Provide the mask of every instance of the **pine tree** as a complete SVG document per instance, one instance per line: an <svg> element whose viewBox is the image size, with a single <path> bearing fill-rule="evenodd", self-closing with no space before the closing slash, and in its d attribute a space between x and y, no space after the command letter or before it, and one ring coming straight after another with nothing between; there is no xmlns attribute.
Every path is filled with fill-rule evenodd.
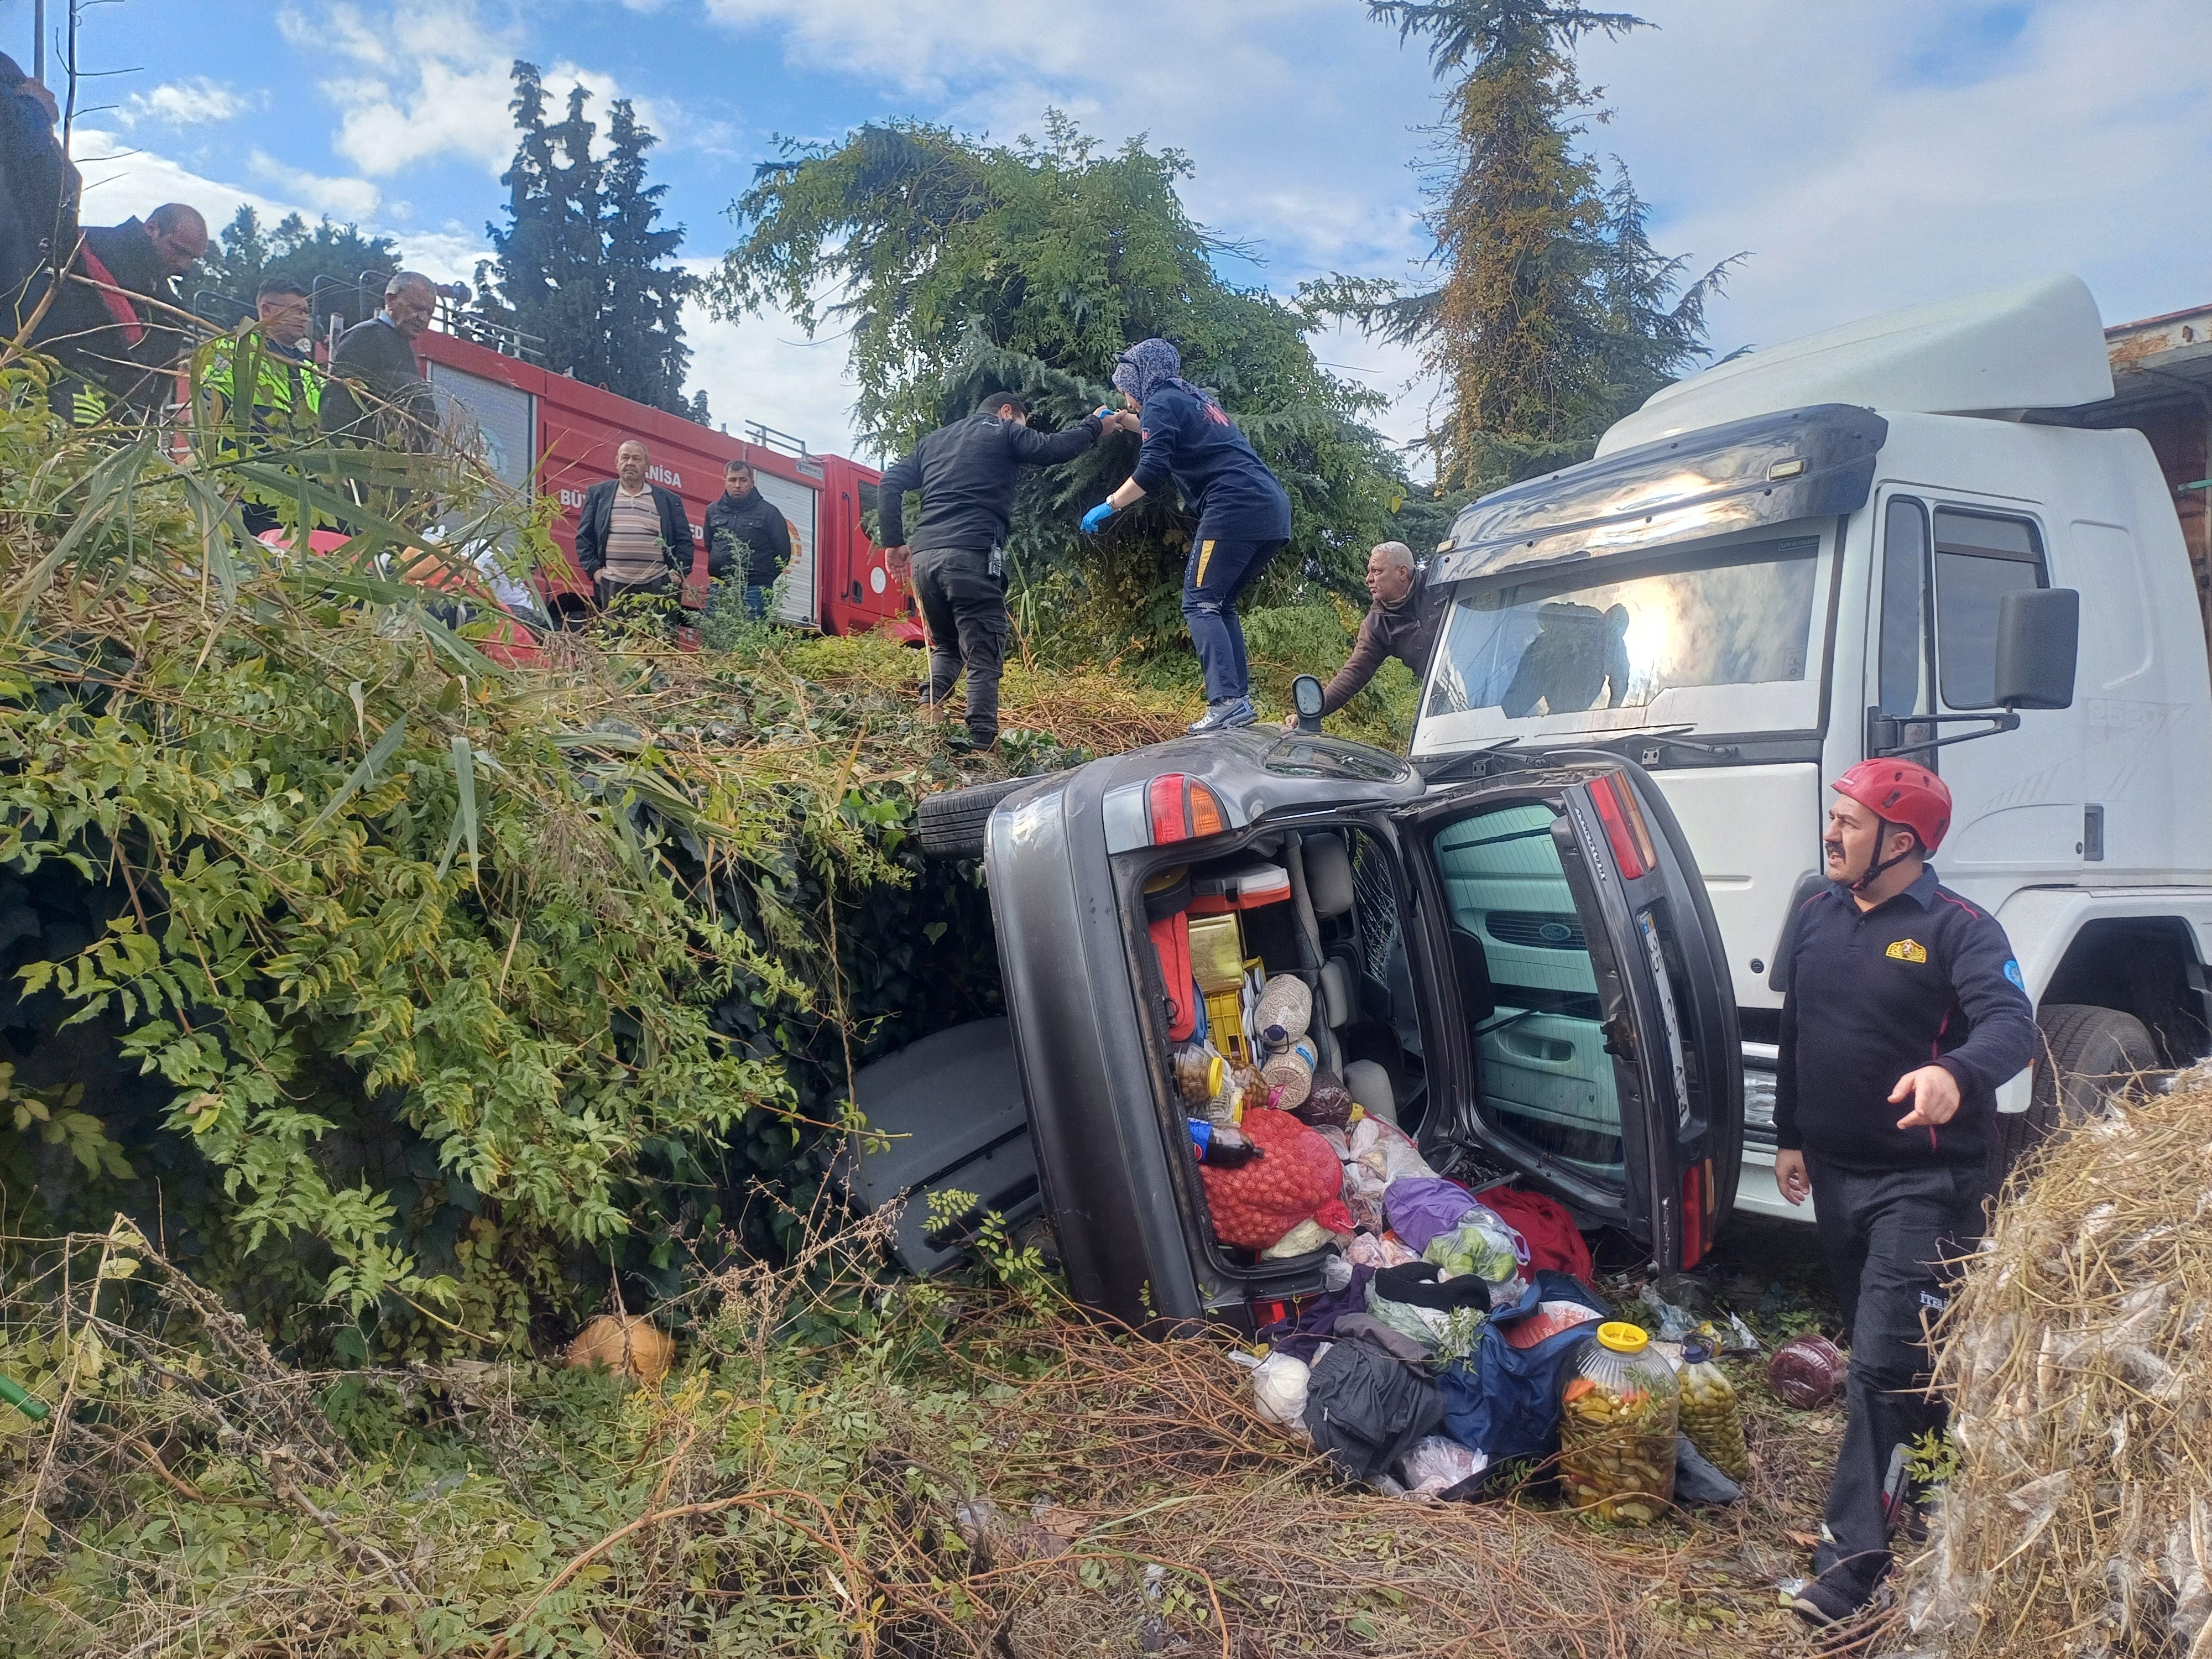
<svg viewBox="0 0 2212 1659"><path fill-rule="evenodd" d="M638 122L629 100L617 100L610 109L609 148L603 160L592 154L599 130L588 113L589 94L580 86L570 88L562 120L548 121L549 97L538 66L518 59L512 69L515 94L509 106L520 136L515 157L501 181L507 187L507 227L489 226L496 258L477 271L477 313L531 336L550 368L680 415L690 410L681 387L690 354L683 340L681 307L693 281L668 261L682 241L683 229L657 225L665 185L647 184L645 156L658 138Z"/></svg>
<svg viewBox="0 0 2212 1659"><path fill-rule="evenodd" d="M337 224L325 216L312 227L297 213L289 215L265 234L253 208L241 204L205 258L209 285L231 296L250 312L258 284L270 277L288 276L304 283L316 296L316 317L319 328L335 314L345 326L374 314L381 301L383 279L399 268L398 249L390 237L362 234L355 224Z"/></svg>
<svg viewBox="0 0 2212 1659"><path fill-rule="evenodd" d="M1615 38L1647 24L1630 14L1595 11L1572 0L1368 0L1370 17L1399 27L1401 40L1425 35L1435 74L1447 83L1439 145L1444 155L1427 217L1443 281L1432 290L1406 295L1393 283L1346 277L1308 287L1304 299L1315 313L1352 316L1382 337L1420 347L1422 366L1445 386L1430 437L1440 488L1487 486L1579 459L1609 423L1704 353L1703 308L1732 259L1676 295L1683 262L1658 256L1644 234L1645 209L1620 167L1610 188L1577 143L1607 112L1592 106L1577 76L1573 49L1592 33Z"/></svg>
<svg viewBox="0 0 2212 1659"><path fill-rule="evenodd" d="M610 353L611 389L638 401L684 414L689 409L681 390L690 353L684 341L680 307L694 284L686 272L665 264L683 241L683 228L657 228L665 184L646 184L646 154L659 140L636 121L631 101L624 98L611 106L609 153L603 173L599 218L605 238L607 295L605 319Z"/></svg>

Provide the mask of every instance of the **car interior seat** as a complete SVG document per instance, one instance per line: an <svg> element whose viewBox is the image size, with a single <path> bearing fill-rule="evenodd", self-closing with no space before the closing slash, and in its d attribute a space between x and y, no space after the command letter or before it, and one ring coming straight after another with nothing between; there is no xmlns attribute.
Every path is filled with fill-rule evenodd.
<svg viewBox="0 0 2212 1659"><path fill-rule="evenodd" d="M1331 1035L1330 1046L1339 1055L1339 1072L1350 1095L1366 1111L1395 1126L1398 1108L1389 1071L1373 1060L1344 1060L1340 1034L1362 1017L1361 972L1357 959L1356 891L1348 848L1341 835L1323 834L1304 836L1302 846L1306 885L1316 916L1322 929L1323 966L1320 971L1317 1010Z"/></svg>

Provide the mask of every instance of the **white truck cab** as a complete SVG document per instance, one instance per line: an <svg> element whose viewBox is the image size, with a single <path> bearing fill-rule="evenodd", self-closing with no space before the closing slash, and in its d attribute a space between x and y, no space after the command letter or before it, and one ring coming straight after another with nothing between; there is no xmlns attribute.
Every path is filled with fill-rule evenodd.
<svg viewBox="0 0 2212 1659"><path fill-rule="evenodd" d="M1936 861L1944 883L1996 914L2011 937L2051 1059L2000 1090L2005 1162L2063 1110L2062 1079L2183 1064L2212 1048L2204 963L2212 958L2212 696L2203 613L2205 550L2191 550L2175 504L2200 526L2212 349L2187 323L2153 337L2137 325L2113 352L2082 283L2065 276L1874 319L1733 361L1663 390L1607 433L1592 461L1484 497L1461 514L1430 571L1455 597L1424 687L1412 755L1425 772L1498 744L1602 744L1650 770L1687 833L1725 940L1743 1035L1747 1133L1739 1202L1753 1211L1809 1219L1781 1202L1771 1179L1773 1068L1781 994L1774 967L1790 917L1818 882L1827 781L1869 755L1909 754L1941 771L1957 802L1953 828ZM1547 948L1534 933L1484 941L1493 959Z"/></svg>

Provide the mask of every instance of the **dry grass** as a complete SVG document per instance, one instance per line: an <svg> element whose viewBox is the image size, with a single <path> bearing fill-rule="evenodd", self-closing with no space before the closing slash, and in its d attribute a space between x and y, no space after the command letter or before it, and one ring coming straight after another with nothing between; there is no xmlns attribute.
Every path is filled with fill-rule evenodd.
<svg viewBox="0 0 2212 1659"><path fill-rule="evenodd" d="M1959 1461L1932 1546L1906 1572L1905 1604L1917 1631L1947 1640L1952 1655L2206 1656L2212 1647L2212 1079L2191 1079L2171 1095L2137 1102L2057 1141L2008 1189L1986 1250L1974 1257L1940 1330L1939 1382L1953 1401L1952 1435Z"/></svg>

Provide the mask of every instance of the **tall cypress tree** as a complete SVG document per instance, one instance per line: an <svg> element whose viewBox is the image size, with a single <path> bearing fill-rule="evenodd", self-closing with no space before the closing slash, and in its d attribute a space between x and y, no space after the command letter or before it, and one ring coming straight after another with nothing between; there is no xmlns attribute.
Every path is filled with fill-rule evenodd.
<svg viewBox="0 0 2212 1659"><path fill-rule="evenodd" d="M1577 74L1574 48L1589 34L1617 37L1647 24L1630 14L1595 11L1573 0L1368 0L1370 17L1427 40L1431 65L1445 87L1440 165L1427 217L1443 283L1412 295L1387 282L1340 278L1306 289L1312 311L1353 317L1382 337L1420 347L1422 365L1445 386L1429 437L1441 489L1479 488L1542 471L1586 454L1606 426L1704 353L1703 306L1734 261L1725 261L1678 293L1682 262L1657 255L1644 234L1645 210L1621 168L1609 188L1577 142L1605 112L1592 107Z"/></svg>
<svg viewBox="0 0 2212 1659"><path fill-rule="evenodd" d="M611 106L610 142L599 200L599 226L605 239L607 294L606 319L611 389L627 397L681 414L691 412L681 390L690 353L683 338L680 306L694 284L686 272L663 262L672 258L684 234L681 227L659 228L659 203L668 186L647 183L646 155L659 139L636 121L631 101L623 98Z"/></svg>
<svg viewBox="0 0 2212 1659"><path fill-rule="evenodd" d="M512 69L516 94L509 105L520 135L516 154L501 181L509 189L506 228L489 227L497 258L477 270L478 310L486 317L538 337L549 368L641 402L688 416L694 405L681 394L690 353L684 343L680 310L692 279L666 261L683 240L682 228L659 228L659 203L666 186L646 183L646 153L659 140L639 123L628 100L613 104L605 158L592 155L599 130L588 113L589 93L580 86L569 89L563 119L548 121L549 97L538 66L518 60Z"/></svg>

